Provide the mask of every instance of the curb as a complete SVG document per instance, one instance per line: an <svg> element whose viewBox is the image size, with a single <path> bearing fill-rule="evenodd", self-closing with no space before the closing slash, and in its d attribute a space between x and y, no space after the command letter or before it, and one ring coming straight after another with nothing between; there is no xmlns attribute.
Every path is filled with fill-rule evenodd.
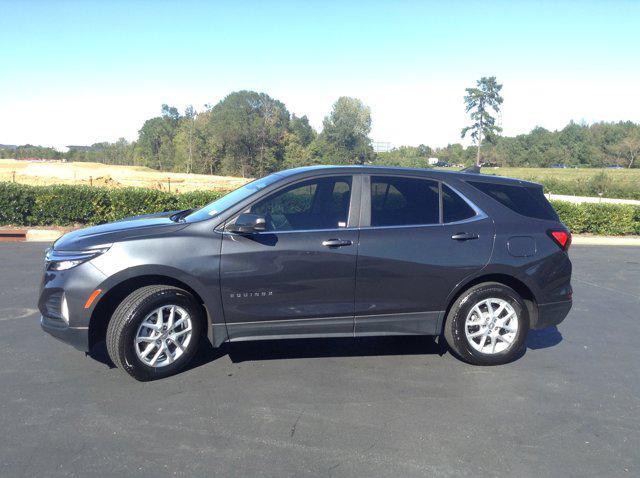
<svg viewBox="0 0 640 478"><path fill-rule="evenodd" d="M576 235L572 237L572 245L585 245L608 246L640 246L640 236L598 236Z"/></svg>
<svg viewBox="0 0 640 478"><path fill-rule="evenodd" d="M33 229L29 229L26 233L26 242L52 242L56 240L68 231L52 230Z"/></svg>
<svg viewBox="0 0 640 478"><path fill-rule="evenodd" d="M0 229L0 242L17 242L26 240L26 230L22 229Z"/></svg>
<svg viewBox="0 0 640 478"><path fill-rule="evenodd" d="M0 228L0 242L52 242L56 240L68 231L59 230L51 229L53 230L41 229L4 229Z"/></svg>

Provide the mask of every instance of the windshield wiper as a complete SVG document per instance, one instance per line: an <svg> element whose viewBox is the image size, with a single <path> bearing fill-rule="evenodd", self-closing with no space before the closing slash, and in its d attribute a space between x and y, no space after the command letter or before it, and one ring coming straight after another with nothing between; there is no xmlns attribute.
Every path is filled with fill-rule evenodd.
<svg viewBox="0 0 640 478"><path fill-rule="evenodd" d="M170 219L175 222L179 222L182 220L189 214L194 210L192 209L187 209L178 212L169 217L171 218Z"/></svg>

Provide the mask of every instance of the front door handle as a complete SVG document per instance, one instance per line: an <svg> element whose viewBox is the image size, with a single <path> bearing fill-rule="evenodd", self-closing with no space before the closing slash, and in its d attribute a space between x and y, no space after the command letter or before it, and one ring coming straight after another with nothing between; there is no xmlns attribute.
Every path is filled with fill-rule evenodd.
<svg viewBox="0 0 640 478"><path fill-rule="evenodd" d="M452 234L451 239L461 241L471 240L478 239L479 235L478 234L464 233L457 233L453 235Z"/></svg>
<svg viewBox="0 0 640 478"><path fill-rule="evenodd" d="M332 239L322 241L322 245L327 247L334 248L353 245L351 240Z"/></svg>

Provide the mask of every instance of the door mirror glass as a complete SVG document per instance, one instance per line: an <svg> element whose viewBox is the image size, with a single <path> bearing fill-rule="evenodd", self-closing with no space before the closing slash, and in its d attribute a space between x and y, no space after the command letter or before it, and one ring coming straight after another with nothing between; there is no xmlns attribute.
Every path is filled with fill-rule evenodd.
<svg viewBox="0 0 640 478"><path fill-rule="evenodd" d="M265 231L266 229L266 220L264 216L260 214L248 213L243 213L237 218L233 224L231 224L226 228L229 232L237 234L250 234Z"/></svg>

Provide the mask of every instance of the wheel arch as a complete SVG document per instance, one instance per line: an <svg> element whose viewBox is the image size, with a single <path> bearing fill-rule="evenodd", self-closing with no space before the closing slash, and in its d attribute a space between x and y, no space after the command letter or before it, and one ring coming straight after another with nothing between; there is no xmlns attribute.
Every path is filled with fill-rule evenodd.
<svg viewBox="0 0 640 478"><path fill-rule="evenodd" d="M135 290L148 285L165 285L178 287L190 293L200 305L206 321L206 335L210 342L214 343L212 323L212 314L203 294L186 281L169 274L143 272L136 275L129 274L109 281L108 289L103 285L105 291L101 296L91 312L89 323L89 351L93 348L96 344L105 339L107 327L114 311L118 304L128 295Z"/></svg>
<svg viewBox="0 0 640 478"><path fill-rule="evenodd" d="M522 298L526 306L530 324L534 324L537 322L538 310L537 303L535 295L529 286L517 278L511 275L503 273L490 273L474 277L458 285L450 295L447 300L446 307L441 322L440 329L440 333L442 333L448 315L455 301L465 292L478 284L492 282L499 283L509 287L516 291Z"/></svg>

